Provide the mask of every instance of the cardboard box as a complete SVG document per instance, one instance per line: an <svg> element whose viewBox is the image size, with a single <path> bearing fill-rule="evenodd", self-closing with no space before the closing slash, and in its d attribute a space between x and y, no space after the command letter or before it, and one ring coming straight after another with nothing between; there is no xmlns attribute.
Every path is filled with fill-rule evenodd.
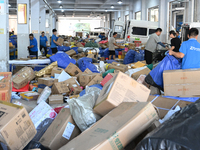
<svg viewBox="0 0 200 150"><path fill-rule="evenodd" d="M88 68L83 72L87 74L92 74L93 72L89 69Z"/></svg>
<svg viewBox="0 0 200 150"><path fill-rule="evenodd" d="M46 119L46 118L50 118L54 119L57 115L57 114L46 102L42 101L29 113L29 115L36 129L40 124L40 123Z"/></svg>
<svg viewBox="0 0 200 150"><path fill-rule="evenodd" d="M32 68L30 67L25 67L23 68L14 75L13 75L12 79L13 83L13 86L17 89L19 89L27 85L29 81L33 80L35 78L35 74Z"/></svg>
<svg viewBox="0 0 200 150"><path fill-rule="evenodd" d="M143 67L147 64L140 61L139 61L135 63L130 65L131 67L132 68L134 69L137 68Z"/></svg>
<svg viewBox="0 0 200 150"><path fill-rule="evenodd" d="M76 55L76 50L75 52L72 48L72 50L70 50L66 52L65 53L69 55L71 57L74 55Z"/></svg>
<svg viewBox="0 0 200 150"><path fill-rule="evenodd" d="M59 37L57 41L60 45L63 45L64 41L65 40Z"/></svg>
<svg viewBox="0 0 200 150"><path fill-rule="evenodd" d="M100 84L103 79L101 74L99 74L95 76L87 85L88 86L95 85L96 84Z"/></svg>
<svg viewBox="0 0 200 150"><path fill-rule="evenodd" d="M66 94L70 92L68 86L70 84L65 83L67 82L65 81L61 82L55 83L54 84L52 88L52 94L62 94L66 93Z"/></svg>
<svg viewBox="0 0 200 150"><path fill-rule="evenodd" d="M101 92L96 102L96 106L94 107L94 111L98 114L102 115L103 116L107 114L110 111L119 105L124 101L129 102L146 102L149 96L150 90L146 87L144 85L140 84L136 81L127 75L121 72L119 72L118 75L114 76L111 80L106 83Z"/></svg>
<svg viewBox="0 0 200 150"><path fill-rule="evenodd" d="M30 91L26 92L24 92L20 93L21 98L28 101L37 100L39 96L39 93Z"/></svg>
<svg viewBox="0 0 200 150"><path fill-rule="evenodd" d="M105 61L105 57L101 57L100 59L101 61Z"/></svg>
<svg viewBox="0 0 200 150"><path fill-rule="evenodd" d="M64 69L58 67L54 67L51 72L51 76L54 76L55 72L57 74L61 74L61 73Z"/></svg>
<svg viewBox="0 0 200 150"><path fill-rule="evenodd" d="M77 66L72 63L70 63L65 69L65 70L68 74L72 76L76 76L78 74L82 72L78 67L79 66Z"/></svg>
<svg viewBox="0 0 200 150"><path fill-rule="evenodd" d="M2 79L0 81L0 99L1 101L5 101L9 102L11 101L12 85L12 79L11 81L12 73L10 72L0 72L0 77L2 77Z"/></svg>
<svg viewBox="0 0 200 150"><path fill-rule="evenodd" d="M21 106L16 105L11 103L0 101L0 132L1 136L0 137L0 141L8 145L8 147L12 150L22 150L33 138L36 134L37 132L26 110Z"/></svg>
<svg viewBox="0 0 200 150"><path fill-rule="evenodd" d="M51 78L51 75L43 75L44 78Z"/></svg>
<svg viewBox="0 0 200 150"><path fill-rule="evenodd" d="M63 100L63 95L51 95L49 98L49 104L63 104L64 103Z"/></svg>
<svg viewBox="0 0 200 150"><path fill-rule="evenodd" d="M81 86L85 87L97 74L94 73L90 74L83 74L85 73L79 75L79 82Z"/></svg>
<svg viewBox="0 0 200 150"><path fill-rule="evenodd" d="M106 77L102 80L100 84L103 86L111 79L114 77L109 73L108 73Z"/></svg>
<svg viewBox="0 0 200 150"><path fill-rule="evenodd" d="M68 150L72 149L77 150L90 150L94 149L103 150L122 150L129 143L149 127L150 127L153 122L158 119L157 113L156 112L152 104L147 102L143 103L124 102L92 126L77 137L61 148L60 150Z"/></svg>
<svg viewBox="0 0 200 150"><path fill-rule="evenodd" d="M64 41L63 45L67 47L71 46L71 42Z"/></svg>
<svg viewBox="0 0 200 150"><path fill-rule="evenodd" d="M108 66L108 70L111 69L119 70L120 71L126 73L124 72L128 71L128 66L119 64L114 64L116 65L112 64Z"/></svg>
<svg viewBox="0 0 200 150"><path fill-rule="evenodd" d="M82 90L82 89L77 83L75 84L70 84L72 83L69 84L70 94L68 95L78 95Z"/></svg>
<svg viewBox="0 0 200 150"><path fill-rule="evenodd" d="M29 114L33 109L33 108L18 101L15 100L11 102L13 103L13 104L24 107Z"/></svg>
<svg viewBox="0 0 200 150"><path fill-rule="evenodd" d="M47 86L51 88L53 85L53 84L58 82L58 79L52 78L39 78L38 81L38 88L39 88L43 89Z"/></svg>
<svg viewBox="0 0 200 150"><path fill-rule="evenodd" d="M85 47L79 42L75 44L77 45L75 46L80 47Z"/></svg>
<svg viewBox="0 0 200 150"><path fill-rule="evenodd" d="M133 79L137 80L140 76L141 75L146 75L147 76L151 71L148 67L144 66L146 67L143 67L135 69L135 70L131 76Z"/></svg>
<svg viewBox="0 0 200 150"><path fill-rule="evenodd" d="M148 102L150 102L155 106L158 108L159 112L159 116L161 119L165 117L165 116L168 112L170 109L174 109L176 106L180 106L182 108L192 103L192 102L183 101L179 100L181 101L175 99L165 98L161 96L152 96L150 95L148 99Z"/></svg>
<svg viewBox="0 0 200 150"><path fill-rule="evenodd" d="M200 93L200 84L199 79L200 73L200 69L188 69L186 70L172 70L164 71L163 75L164 85L164 92L166 96L174 96L187 97L191 97L195 96L199 97Z"/></svg>
<svg viewBox="0 0 200 150"><path fill-rule="evenodd" d="M63 108L60 112L56 118L44 134L41 138L40 141L41 144L48 148L52 150L57 150L68 143L71 140L77 136L81 133L79 129L76 125L70 113L70 112L69 108ZM68 133L66 134L64 134L64 133Z"/></svg>

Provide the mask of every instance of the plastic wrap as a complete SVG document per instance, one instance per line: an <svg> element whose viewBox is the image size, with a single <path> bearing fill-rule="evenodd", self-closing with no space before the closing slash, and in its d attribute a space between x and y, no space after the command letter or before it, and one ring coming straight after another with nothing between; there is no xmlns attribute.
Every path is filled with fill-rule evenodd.
<svg viewBox="0 0 200 150"><path fill-rule="evenodd" d="M45 101L46 102L51 93L51 88L50 88L47 86L46 86L40 95L37 100L37 104L38 104L42 101Z"/></svg>
<svg viewBox="0 0 200 150"><path fill-rule="evenodd" d="M50 57L51 62L53 62L57 61L58 67L65 69L70 63L71 63L75 64L76 62L76 60L72 59L69 55L63 52L58 52L60 53L57 53L54 55Z"/></svg>
<svg viewBox="0 0 200 150"><path fill-rule="evenodd" d="M54 62L49 65L43 69L35 73L36 76L40 77L44 75L51 75L51 72L54 67L57 67L57 62L58 61Z"/></svg>
<svg viewBox="0 0 200 150"><path fill-rule="evenodd" d="M93 112L93 108L95 105L97 99L101 91L99 88L93 87L86 87L86 94L81 97L78 97L76 100L75 98L68 100L69 108L70 106L70 111L72 115L74 120L79 128L82 132L88 128L101 118L101 117L94 113Z"/></svg>
<svg viewBox="0 0 200 150"><path fill-rule="evenodd" d="M156 67L155 67L145 79L145 82L153 86L157 87L162 90L163 90L163 72L166 70L174 70L181 69L181 59L178 59L173 56L172 56L168 54L167 55Z"/></svg>
<svg viewBox="0 0 200 150"><path fill-rule="evenodd" d="M101 91L103 87L101 84L94 84L96 85L92 85L88 87L95 87L100 89ZM81 91L79 95L82 96L86 94L85 90Z"/></svg>
<svg viewBox="0 0 200 150"><path fill-rule="evenodd" d="M178 112L174 115L157 129L152 132L137 145L136 150L199 150L200 144L200 135L199 137L200 127L199 121L200 115L200 100L196 101L198 102L189 105L184 108L180 111Z"/></svg>

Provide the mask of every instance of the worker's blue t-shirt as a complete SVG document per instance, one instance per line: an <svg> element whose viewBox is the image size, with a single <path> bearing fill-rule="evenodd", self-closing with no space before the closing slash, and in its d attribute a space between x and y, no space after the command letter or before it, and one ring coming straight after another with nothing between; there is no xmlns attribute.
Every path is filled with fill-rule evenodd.
<svg viewBox="0 0 200 150"><path fill-rule="evenodd" d="M29 49L33 52L37 52L38 51L38 47L36 38L34 36L33 40L30 40L30 46L34 45L34 47Z"/></svg>
<svg viewBox="0 0 200 150"><path fill-rule="evenodd" d="M56 48L57 46L53 41L53 40L57 41L57 37L53 34L51 40L51 48Z"/></svg>
<svg viewBox="0 0 200 150"><path fill-rule="evenodd" d="M40 45L46 47L46 43L48 40L46 36L42 37L41 35L40 37Z"/></svg>
<svg viewBox="0 0 200 150"><path fill-rule="evenodd" d="M181 46L179 51L185 55L182 60L182 69L199 68L200 68L200 44L196 39L192 38L187 41L183 42Z"/></svg>
<svg viewBox="0 0 200 150"><path fill-rule="evenodd" d="M180 39L180 34L179 36L176 37Z"/></svg>

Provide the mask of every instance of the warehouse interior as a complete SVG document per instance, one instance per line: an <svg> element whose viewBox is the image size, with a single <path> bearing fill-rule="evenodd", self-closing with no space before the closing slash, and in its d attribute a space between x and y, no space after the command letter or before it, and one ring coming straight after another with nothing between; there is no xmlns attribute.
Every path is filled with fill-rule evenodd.
<svg viewBox="0 0 200 150"><path fill-rule="evenodd" d="M0 126L0 150L159 150L199 150L200 128L199 120L200 114L200 34L200 0L64 0L0 0Z"/></svg>

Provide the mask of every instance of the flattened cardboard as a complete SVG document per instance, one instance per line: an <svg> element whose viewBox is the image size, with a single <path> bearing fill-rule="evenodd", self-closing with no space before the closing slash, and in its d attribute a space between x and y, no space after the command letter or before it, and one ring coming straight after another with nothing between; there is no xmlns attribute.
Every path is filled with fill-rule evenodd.
<svg viewBox="0 0 200 150"><path fill-rule="evenodd" d="M163 75L164 85L164 90L165 96L172 96L189 97L199 97L200 93L200 79L199 81L200 73L200 69L188 69L186 70L172 70L164 71Z"/></svg>
<svg viewBox="0 0 200 150"><path fill-rule="evenodd" d="M149 127L150 127L153 122L158 119L157 113L156 112L152 104L147 102L143 103L124 102L92 126L60 149L58 150L92 150L96 149L101 150L120 150L124 149L125 146L133 140L140 134Z"/></svg>
<svg viewBox="0 0 200 150"><path fill-rule="evenodd" d="M51 76L54 76L54 74L61 74L61 73L64 69L58 67L54 67L51 72Z"/></svg>
<svg viewBox="0 0 200 150"><path fill-rule="evenodd" d="M0 77L4 78L0 80L0 100L3 101L9 102L11 101L12 85L12 78L11 80L12 76L12 73L10 72L0 72Z"/></svg>
<svg viewBox="0 0 200 150"><path fill-rule="evenodd" d="M26 110L21 106L16 105L11 103L0 101L0 113L1 111L0 120L0 132L1 136L0 137L0 141L8 145L8 147L12 150L22 150L33 138L36 134L37 132Z"/></svg>
<svg viewBox="0 0 200 150"><path fill-rule="evenodd" d="M76 125L71 115L69 108L63 108L60 112L56 118L44 134L41 138L40 141L40 143L46 147L47 147L52 150L57 150L68 143L71 140L77 136L81 133L79 129ZM68 140L62 136L64 131L66 127L69 122L76 126L75 127L73 131L70 139Z"/></svg>
<svg viewBox="0 0 200 150"><path fill-rule="evenodd" d="M78 67L79 66L73 65L75 64L70 63L65 69L66 72L72 76L76 76L78 74L82 72Z"/></svg>
<svg viewBox="0 0 200 150"><path fill-rule="evenodd" d="M97 114L104 116L105 115L110 111L119 105L123 102L146 102L149 96L150 90L146 87L144 85L140 84L136 81L127 75L121 72L119 72L119 73L106 83L101 92L100 95L97 100L95 105L94 110Z"/></svg>

